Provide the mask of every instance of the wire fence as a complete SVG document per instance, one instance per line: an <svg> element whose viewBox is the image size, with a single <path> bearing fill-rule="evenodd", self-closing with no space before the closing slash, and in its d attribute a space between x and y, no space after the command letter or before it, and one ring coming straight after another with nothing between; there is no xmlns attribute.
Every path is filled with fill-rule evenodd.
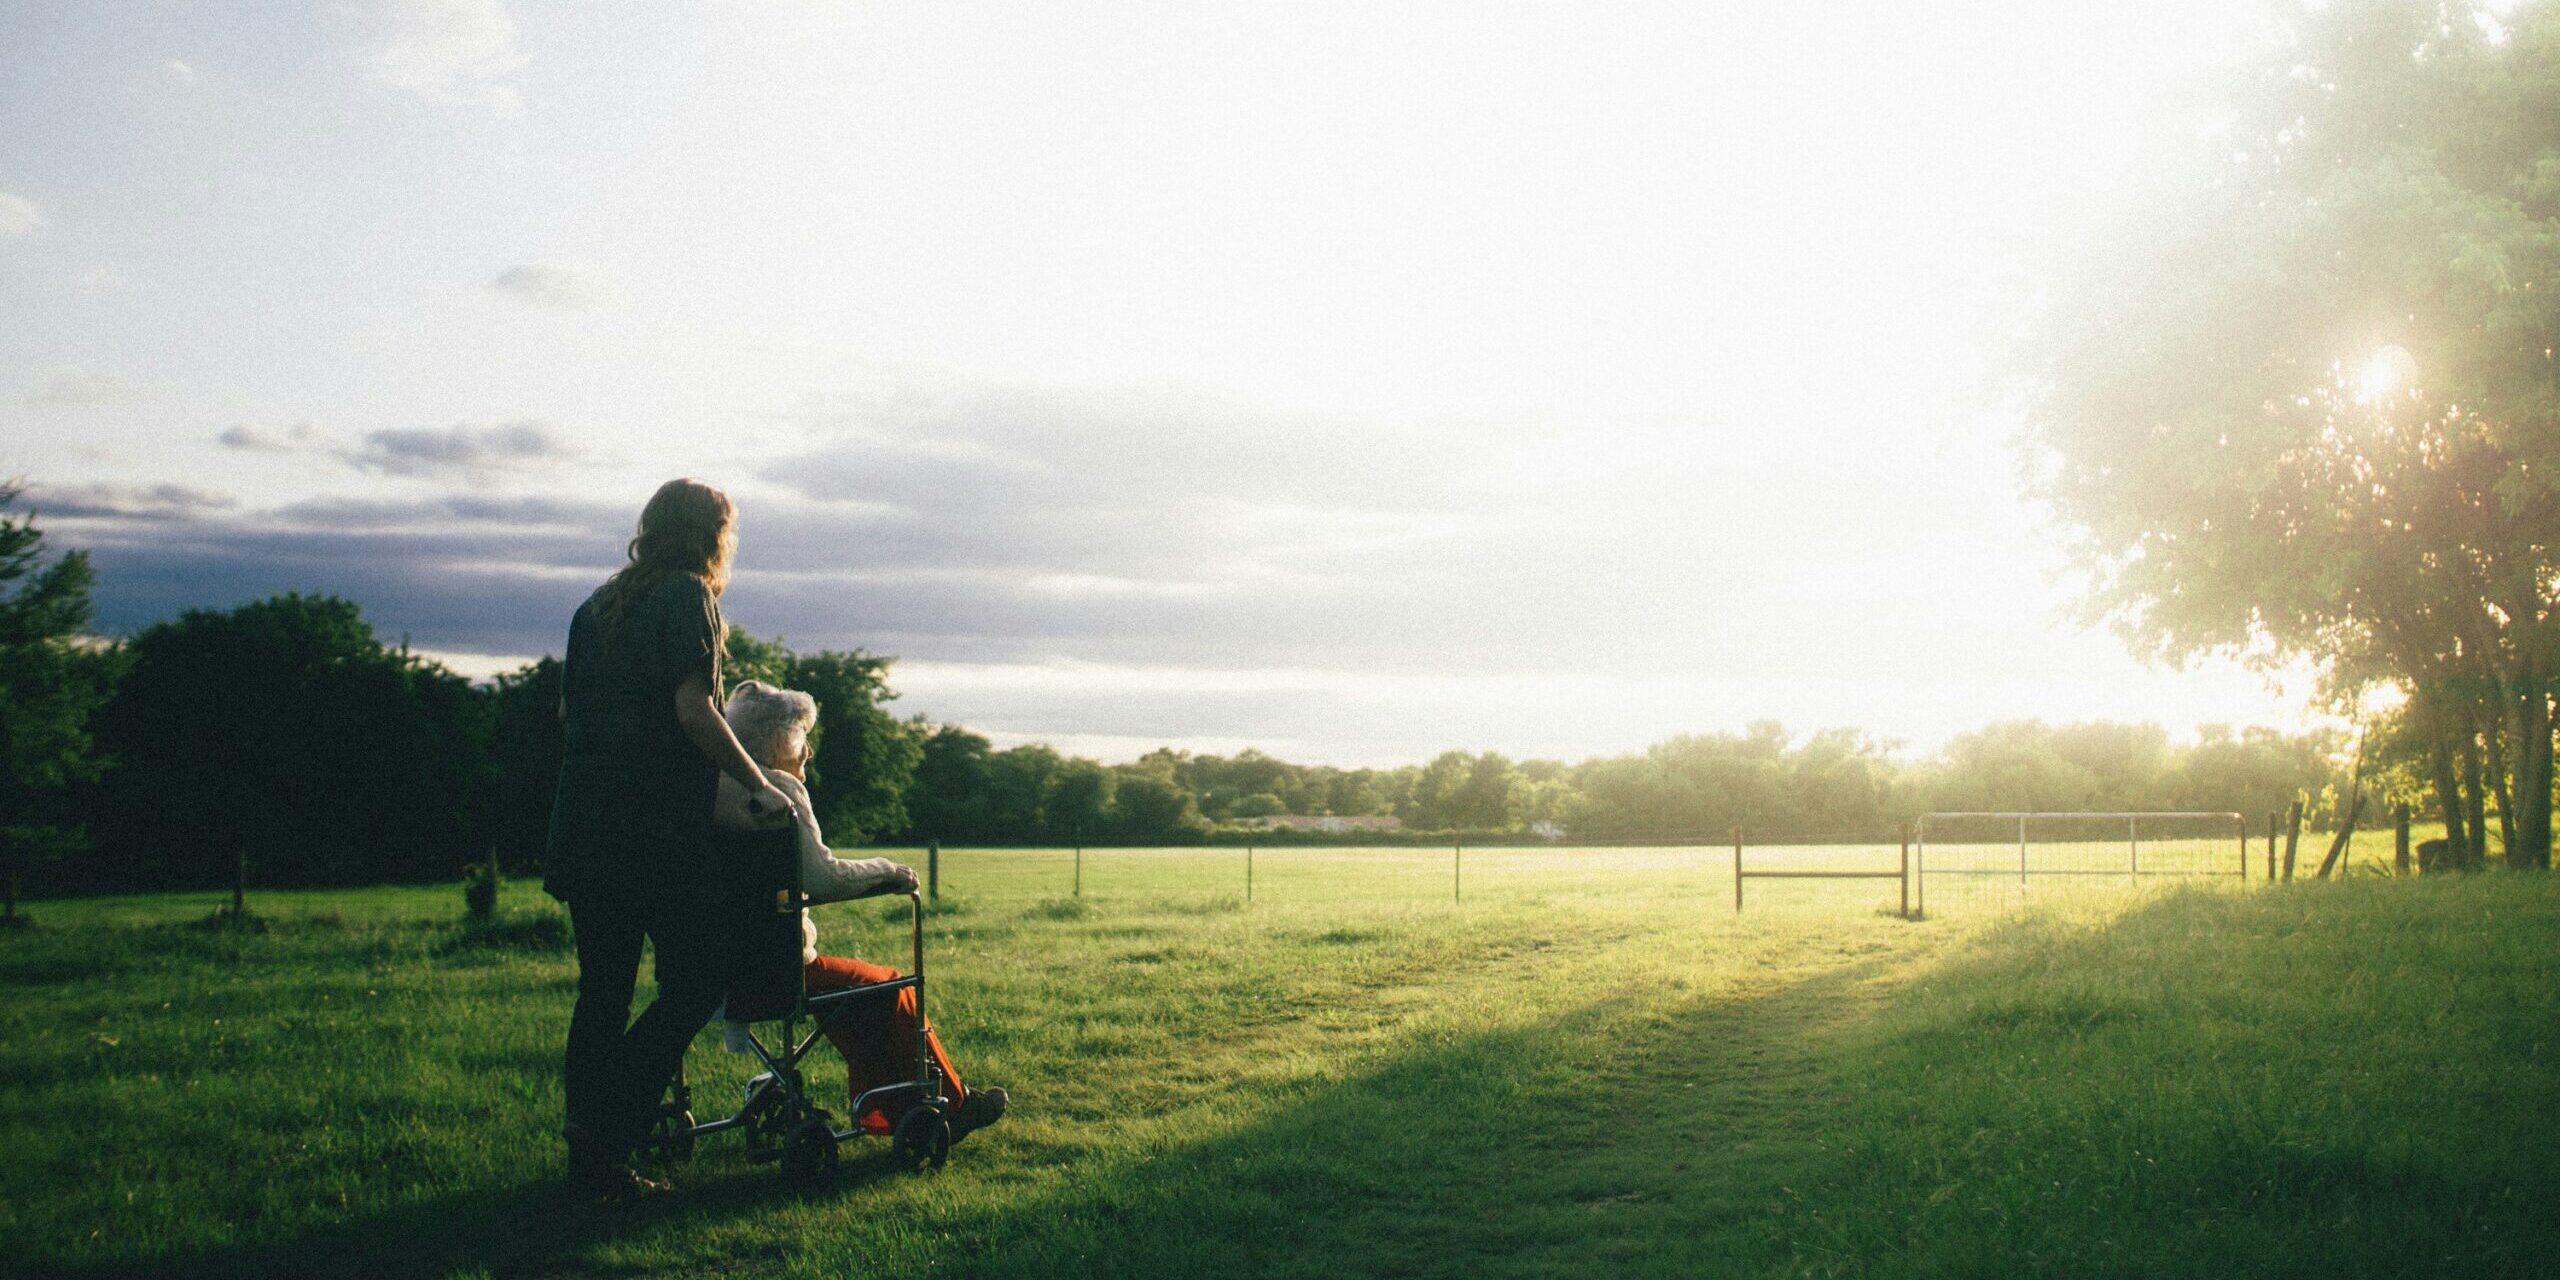
<svg viewBox="0 0 2560 1280"><path fill-rule="evenodd" d="M1924 847L1915 828L1859 835L1694 838L1657 843L1466 846L951 847L872 851L911 861L937 895L973 903L1053 901L1368 905L1513 902L1560 897L1650 905L1691 900L1703 910L1870 910L1911 913L2009 907L2033 897L2119 890L2171 881L2238 883L2238 836L2206 838L2161 827L2138 835L2129 857L2120 821L2109 844L2070 827L2030 829L2023 878L2014 820L1998 838L1951 823L1940 825Z"/></svg>

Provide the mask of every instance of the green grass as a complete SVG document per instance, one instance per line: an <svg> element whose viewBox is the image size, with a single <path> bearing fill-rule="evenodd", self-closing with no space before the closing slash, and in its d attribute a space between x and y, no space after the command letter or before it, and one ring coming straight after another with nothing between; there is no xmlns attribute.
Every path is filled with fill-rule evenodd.
<svg viewBox="0 0 2560 1280"><path fill-rule="evenodd" d="M1550 854L1468 853L1464 903L1428 893L1425 860L1389 874L1324 850L1258 851L1250 906L1237 850L1088 856L1084 898L1042 879L1065 853L945 854L946 902L930 923L934 1013L966 1075L1013 1090L1016 1112L927 1176L895 1172L877 1143L852 1148L839 1175L804 1189L713 1138L671 1197L622 1210L567 1210L558 1199L557 1058L575 973L554 913L529 885L509 885L499 928L463 927L455 888L258 895L266 934L195 928L219 899L190 895L37 904L37 927L0 936L0 1273L11 1275L1280 1275L2532 1275L2560 1266L2560 1124L2549 1119L2560 1002L2547 973L2560 933L2560 880L2506 875L2402 881L2037 894L2028 908L1893 919L1890 882L1769 882L1740 917L1731 911L1730 852ZM900 963L904 928L883 903L821 908L826 947ZM704 1039L692 1060L702 1094L729 1098L746 1069Z"/></svg>

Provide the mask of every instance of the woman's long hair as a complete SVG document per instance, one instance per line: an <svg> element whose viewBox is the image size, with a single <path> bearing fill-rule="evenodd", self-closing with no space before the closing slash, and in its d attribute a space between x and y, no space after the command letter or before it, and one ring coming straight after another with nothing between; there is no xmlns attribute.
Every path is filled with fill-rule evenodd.
<svg viewBox="0 0 2560 1280"><path fill-rule="evenodd" d="M735 548L735 509L730 499L720 490L692 479L676 479L661 485L643 509L636 536L627 544L628 563L605 583L599 599L601 620L610 628L618 624L632 602L642 598L669 574L684 573L703 579L715 597L724 592Z"/></svg>

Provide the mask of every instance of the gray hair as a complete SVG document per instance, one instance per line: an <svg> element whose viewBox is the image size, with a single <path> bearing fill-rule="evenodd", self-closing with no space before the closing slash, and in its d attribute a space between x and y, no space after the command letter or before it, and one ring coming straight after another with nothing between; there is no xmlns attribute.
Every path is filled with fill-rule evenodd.
<svg viewBox="0 0 2560 1280"><path fill-rule="evenodd" d="M724 706L724 715L744 751L760 766L769 764L781 749L806 738L816 722L817 704L809 693L781 688L756 680L746 680L735 687Z"/></svg>

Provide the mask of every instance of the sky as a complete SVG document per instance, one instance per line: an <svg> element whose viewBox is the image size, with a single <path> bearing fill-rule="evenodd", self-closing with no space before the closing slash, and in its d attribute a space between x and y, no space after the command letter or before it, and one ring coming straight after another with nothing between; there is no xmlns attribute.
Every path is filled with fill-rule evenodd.
<svg viewBox="0 0 2560 1280"><path fill-rule="evenodd" d="M356 599L381 632L478 676L560 650L570 611L615 565L648 492L675 474L723 486L742 510L730 621L795 646L893 653L894 710L1114 760L1162 745L1359 766L1417 761L1448 747L1573 760L1773 718L1797 731L1857 726L1918 751L1999 718L2303 725L2307 687L2212 660L2155 670L2079 621L2057 534L2017 489L2016 426L1986 393L2036 245L2131 181L2146 139L2182 125L2180 88L2253 38L2246 11L2218 0L2099 6L2004 0L1928 4L589 4L456 0L255 3L0 0L0 475L20 476L52 542L92 553L103 632L295 589Z"/></svg>

